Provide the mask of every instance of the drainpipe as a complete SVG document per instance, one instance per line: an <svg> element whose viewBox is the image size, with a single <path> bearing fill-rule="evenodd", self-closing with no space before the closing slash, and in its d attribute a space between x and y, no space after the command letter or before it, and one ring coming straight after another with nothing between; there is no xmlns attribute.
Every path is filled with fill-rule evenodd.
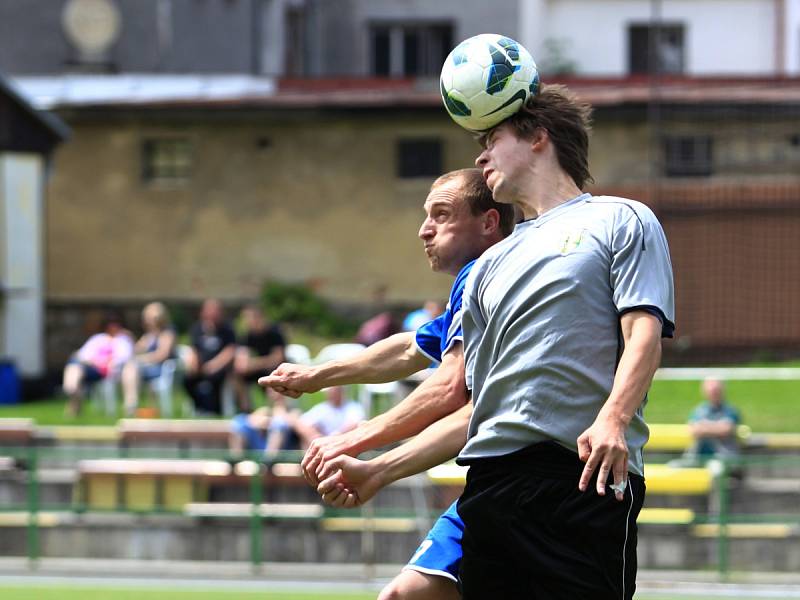
<svg viewBox="0 0 800 600"><path fill-rule="evenodd" d="M786 62L785 49L786 5L785 0L775 0L775 42L774 46L775 58L774 64L775 64L776 75L781 76L786 75Z"/></svg>

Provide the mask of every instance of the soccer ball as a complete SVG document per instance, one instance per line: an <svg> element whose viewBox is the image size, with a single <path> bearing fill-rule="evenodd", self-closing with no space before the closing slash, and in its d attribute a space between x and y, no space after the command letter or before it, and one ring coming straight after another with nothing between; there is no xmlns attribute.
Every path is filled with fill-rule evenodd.
<svg viewBox="0 0 800 600"><path fill-rule="evenodd" d="M446 59L441 72L440 89L446 110L457 124L472 132L482 132L490 129L519 110L531 94L538 93L539 77L536 65L531 55L521 44L505 36L494 34L481 34L467 39L454 48Z"/></svg>

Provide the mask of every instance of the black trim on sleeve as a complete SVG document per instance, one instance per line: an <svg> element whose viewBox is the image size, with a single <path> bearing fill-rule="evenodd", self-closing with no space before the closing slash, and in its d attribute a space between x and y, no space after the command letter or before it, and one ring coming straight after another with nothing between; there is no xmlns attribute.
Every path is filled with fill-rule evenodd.
<svg viewBox="0 0 800 600"><path fill-rule="evenodd" d="M673 338L675 327L674 323L668 320L662 310L656 306L648 305L640 305L626 308L620 311L620 317L632 311L642 311L647 312L658 318L662 325L662 333L661 337L666 338Z"/></svg>

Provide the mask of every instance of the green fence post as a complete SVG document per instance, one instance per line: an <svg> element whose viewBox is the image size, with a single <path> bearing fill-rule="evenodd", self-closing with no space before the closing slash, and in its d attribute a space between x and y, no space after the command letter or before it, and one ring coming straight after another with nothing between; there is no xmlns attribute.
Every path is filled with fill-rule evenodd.
<svg viewBox="0 0 800 600"><path fill-rule="evenodd" d="M251 479L251 497L252 509L250 521L251 553L251 563L254 568L258 568L262 562L262 532L263 524L260 512L260 506L262 502L262 474L265 466L259 461L254 461L256 466Z"/></svg>
<svg viewBox="0 0 800 600"><path fill-rule="evenodd" d="M27 550L29 562L32 568L35 566L40 554L38 524L39 500L38 477L38 459L36 446L29 446L28 451L28 495L27 493L28 504Z"/></svg>
<svg viewBox="0 0 800 600"><path fill-rule="evenodd" d="M722 468L719 481L720 485L718 526L718 566L720 578L727 581L729 573L729 548L728 529L730 501L729 494L729 472L727 460L721 460Z"/></svg>

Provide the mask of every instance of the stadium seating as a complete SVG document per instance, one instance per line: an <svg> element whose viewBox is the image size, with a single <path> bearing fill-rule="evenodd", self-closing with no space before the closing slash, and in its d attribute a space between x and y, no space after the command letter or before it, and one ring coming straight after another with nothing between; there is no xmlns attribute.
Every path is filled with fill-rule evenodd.
<svg viewBox="0 0 800 600"><path fill-rule="evenodd" d="M187 452L191 448L205 449L214 448L226 448L230 431L230 422L223 420L199 419L120 419L117 426L121 447L141 446L162 447L176 447Z"/></svg>
<svg viewBox="0 0 800 600"><path fill-rule="evenodd" d="M128 459L87 459L78 462L79 485L76 502L79 509L144 511L165 510L182 511L186 504L207 498L207 483L210 478L228 475L232 468L226 461L212 460Z"/></svg>
<svg viewBox="0 0 800 600"><path fill-rule="evenodd" d="M692 437L690 433L688 424L657 424L648 424L650 432L650 438L644 449L649 452L684 452L692 445ZM742 445L747 445L752 433L750 428L746 425L739 425L737 429L737 435Z"/></svg>
<svg viewBox="0 0 800 600"><path fill-rule="evenodd" d="M24 418L4 418L0 420L0 446L25 446L29 445L33 442L35 430L33 420Z"/></svg>

